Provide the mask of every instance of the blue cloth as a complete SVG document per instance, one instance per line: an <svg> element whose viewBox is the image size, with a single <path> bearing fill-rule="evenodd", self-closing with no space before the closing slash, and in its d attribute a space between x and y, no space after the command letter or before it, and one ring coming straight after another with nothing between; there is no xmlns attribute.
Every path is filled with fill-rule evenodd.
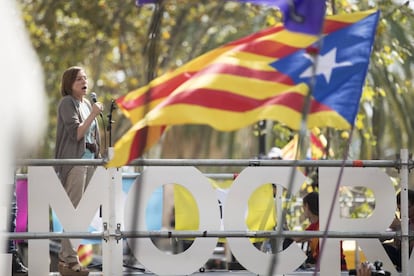
<svg viewBox="0 0 414 276"><path fill-rule="evenodd" d="M163 197L163 187L158 187L160 188L156 189L149 199L146 210L146 223L148 231L154 231L161 230L162 226ZM126 198L131 187L134 184L135 180L134 178L123 178L122 183L122 188L125 198ZM62 226L55 212L52 209L52 223L54 232L63 232ZM101 243L101 240L87 239L81 240L81 244L94 244ZM93 226L89 226L88 231L91 232L101 231L103 229L97 229ZM94 225L98 224L102 225L102 222L95 222Z"/></svg>
<svg viewBox="0 0 414 276"><path fill-rule="evenodd" d="M149 200L146 209L145 213L146 217L146 225L148 231L154 231L161 230L162 226L163 199L163 189L164 188L160 187L154 191ZM136 179L131 178L123 179L123 191L126 195L134 183Z"/></svg>
<svg viewBox="0 0 414 276"><path fill-rule="evenodd" d="M318 56L315 75L312 74L312 66L314 61L308 49L301 49L290 55L274 62L271 66L290 77L295 84L304 83L311 85L311 78L315 76L316 80L314 87L310 87L312 94L315 100L335 111L353 126L359 107L360 99L367 71L379 16L379 12L376 12L349 26L324 36L320 44L321 48L316 51Z"/></svg>

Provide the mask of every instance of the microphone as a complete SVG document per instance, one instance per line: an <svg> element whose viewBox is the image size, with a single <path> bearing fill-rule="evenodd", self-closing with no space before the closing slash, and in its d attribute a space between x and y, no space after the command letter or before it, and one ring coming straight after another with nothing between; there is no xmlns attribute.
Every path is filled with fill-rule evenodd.
<svg viewBox="0 0 414 276"><path fill-rule="evenodd" d="M90 95L90 97L93 103L96 103L97 101L97 96L95 92L91 92Z"/></svg>
<svg viewBox="0 0 414 276"><path fill-rule="evenodd" d="M95 92L91 92L90 95L91 100L93 103L97 103L98 102L97 100L97 96ZM102 119L103 114L102 116L102 111L100 114L100 115Z"/></svg>

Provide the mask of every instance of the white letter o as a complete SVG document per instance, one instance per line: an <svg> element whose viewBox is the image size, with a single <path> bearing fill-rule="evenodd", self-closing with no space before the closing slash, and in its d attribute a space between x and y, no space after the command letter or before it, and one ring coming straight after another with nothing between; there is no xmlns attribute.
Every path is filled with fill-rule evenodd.
<svg viewBox="0 0 414 276"><path fill-rule="evenodd" d="M148 200L152 194L159 186L167 184L180 184L189 190L196 200L199 212L199 230L216 231L220 230L220 212L215 191L205 176L200 171L193 167L150 167L144 170L141 179L141 183L136 183L132 186L127 199L125 213L125 221L126 229L141 231L147 231L145 219L145 212ZM207 261L213 252L218 242L218 238L196 238L190 248L183 252L175 255L169 254L158 249L153 243L150 238L137 238L136 247L132 249L136 257L144 266L157 275L187 275L199 270Z"/></svg>
<svg viewBox="0 0 414 276"><path fill-rule="evenodd" d="M292 168L286 167L248 167L241 172L232 185L225 203L223 214L225 231L245 231L247 227L245 220L245 212L248 201L252 193L259 187L267 183L274 183L288 188ZM267 254L256 249L248 238L227 238L229 245L234 256L247 270L260 275L267 275L272 258L272 254ZM274 275L285 274L293 271L302 264L306 257L302 250L293 242L288 248L281 252L277 253L277 265L275 268ZM302 184L304 183L305 177L297 170L292 185L292 194L298 193Z"/></svg>

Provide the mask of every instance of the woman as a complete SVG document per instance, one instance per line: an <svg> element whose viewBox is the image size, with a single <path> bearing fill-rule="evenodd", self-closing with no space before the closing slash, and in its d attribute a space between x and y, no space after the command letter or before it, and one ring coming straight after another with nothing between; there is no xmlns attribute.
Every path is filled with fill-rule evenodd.
<svg viewBox="0 0 414 276"><path fill-rule="evenodd" d="M401 266L401 238L396 238L391 241L393 242L384 241L383 245L388 255L398 271L401 271L402 267ZM409 189L407 192L408 196L408 213L407 215L409 220L408 224L410 232L414 230L414 190ZM389 228L392 231L401 232L401 221L399 217L396 217L393 221ZM401 191L399 191L396 198L398 210L401 210ZM410 237L409 244L409 256L411 256L412 250L414 246L414 239Z"/></svg>
<svg viewBox="0 0 414 276"><path fill-rule="evenodd" d="M103 107L102 103L97 102L92 105L85 97L88 87L88 82L86 72L80 67L70 67L63 73L61 83L61 92L62 98L59 103L58 107L55 158L59 159L93 159L99 157L100 141L100 137L98 123L96 117L103 111ZM75 209L80 201L95 168L88 166L73 166L66 165L54 167ZM77 250L73 247L69 239L62 239L59 255L59 272L64 276L70 276L75 275L84 276L89 274L89 271L80 264L77 254Z"/></svg>
<svg viewBox="0 0 414 276"><path fill-rule="evenodd" d="M304 215L310 222L309 226L304 231L319 231L319 194L316 192L311 192L306 195L303 199L303 203ZM304 238L296 239L296 241L303 242L308 241L307 258L305 264L305 268L313 267L317 263L319 256L319 238L316 237L308 239ZM345 256L342 249L342 241L341 244L341 271L347 270L347 264L346 266Z"/></svg>
<svg viewBox="0 0 414 276"><path fill-rule="evenodd" d="M319 231L319 208L318 193L312 192L303 197L303 202L304 216L308 219L310 223L305 230L308 231ZM311 238L308 242L308 257L306 262L309 264L316 264L319 254L319 238Z"/></svg>

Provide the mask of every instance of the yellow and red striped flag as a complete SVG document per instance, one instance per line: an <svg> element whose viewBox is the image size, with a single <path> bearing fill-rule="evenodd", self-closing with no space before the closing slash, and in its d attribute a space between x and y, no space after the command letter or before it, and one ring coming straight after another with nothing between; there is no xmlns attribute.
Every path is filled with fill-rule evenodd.
<svg viewBox="0 0 414 276"><path fill-rule="evenodd" d="M183 66L150 82L148 85L136 90L117 100L117 104L134 125L115 145L114 158L107 163L107 167L116 167L124 165L141 156L143 152L158 141L166 126L184 124L207 124L220 131L232 131L264 119L268 119L282 122L294 129L299 129L304 99L309 91L312 76L310 74L313 61L317 67L316 83L312 90L312 98L307 123L309 128L316 127L334 127L340 129L349 129L353 124L358 110L360 97L368 66L379 13L371 10L357 13L328 16L325 20L322 38L322 47L316 54L313 47L320 37L288 31L280 24L217 48L189 62ZM317 64L314 55L320 55Z"/></svg>
<svg viewBox="0 0 414 276"><path fill-rule="evenodd" d="M327 146L327 140L325 136L321 132L319 128L314 128L310 131L309 138L309 147L307 154L306 158L317 160L324 159L328 157L332 157L334 153L330 148L329 150L329 154L326 152L328 151ZM298 136L297 134L281 149L282 155L283 160L294 160L298 158L297 154L298 144Z"/></svg>

